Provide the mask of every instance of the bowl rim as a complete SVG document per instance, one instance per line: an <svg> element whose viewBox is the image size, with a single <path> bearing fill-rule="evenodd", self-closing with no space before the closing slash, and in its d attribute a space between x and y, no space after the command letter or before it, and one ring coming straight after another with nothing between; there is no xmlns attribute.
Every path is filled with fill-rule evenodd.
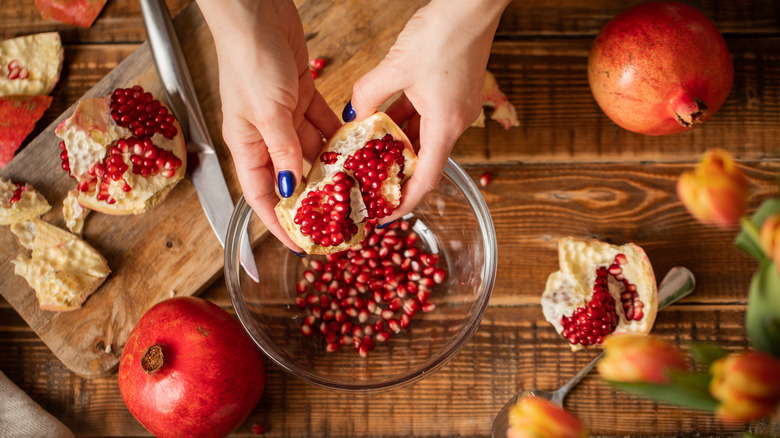
<svg viewBox="0 0 780 438"><path fill-rule="evenodd" d="M260 331L255 328L240 290L240 278L239 246L247 227L253 211L242 194L239 199L229 221L225 242L224 261L224 272L226 284L232 305L240 322L247 333L268 358L284 370L310 383L327 389L345 392L374 392L397 388L417 381L439 369L455 356L471 338L478 328L487 309L493 291L497 269L497 243L495 230L491 215L483 196L468 173L450 157L443 171L461 190L471 206L479 224L485 251L485 262L482 267L482 292L478 298L477 307L466 327L449 347L425 363L401 375L378 383L362 384L346 383L324 378L292 363L285 362L272 346L272 342Z"/></svg>

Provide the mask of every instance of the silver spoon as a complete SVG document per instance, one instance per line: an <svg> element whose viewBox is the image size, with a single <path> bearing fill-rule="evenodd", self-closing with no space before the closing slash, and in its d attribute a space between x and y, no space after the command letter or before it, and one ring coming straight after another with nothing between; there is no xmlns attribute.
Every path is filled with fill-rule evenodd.
<svg viewBox="0 0 780 438"><path fill-rule="evenodd" d="M549 391L534 389L521 391L510 399L499 412L493 424L492 433L492 438L506 438L506 433L509 427L509 411L520 397L528 395L547 399L562 407L564 399L570 390L579 383L605 354L604 350L596 356L567 382L555 391ZM666 275L659 286L658 295L659 303L658 307L659 311L691 293L695 287L695 278L692 272L684 267L673 267Z"/></svg>

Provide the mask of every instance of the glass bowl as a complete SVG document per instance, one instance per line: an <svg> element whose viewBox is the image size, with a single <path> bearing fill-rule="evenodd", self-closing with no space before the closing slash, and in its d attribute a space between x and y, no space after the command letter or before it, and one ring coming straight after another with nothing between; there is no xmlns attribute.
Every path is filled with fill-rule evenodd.
<svg viewBox="0 0 780 438"><path fill-rule="evenodd" d="M313 271L313 260L326 261L325 257L309 255L301 259L267 232L255 239L253 251L260 278L256 283L240 268L239 256L247 231L252 238L265 229L242 196L232 215L227 234L225 249L225 277L231 301L239 319L253 340L272 361L290 373L310 383L335 390L366 392L389 389L422 379L448 362L465 344L477 329L488 305L496 275L497 251L494 226L483 197L468 174L453 161L449 160L438 188L426 196L412 213L403 218L419 236L420 250L440 256L436 267L446 270L444 281L432 287L429 302L436 305L433 311L414 313L408 327L385 342L376 342L376 347L363 358L352 345L343 346L334 352L326 351L326 337L316 329L321 319L316 319L314 334L303 336L302 326L309 311L296 306L296 299L306 295L297 293L296 287L306 271ZM401 229L400 223L385 229Z"/></svg>

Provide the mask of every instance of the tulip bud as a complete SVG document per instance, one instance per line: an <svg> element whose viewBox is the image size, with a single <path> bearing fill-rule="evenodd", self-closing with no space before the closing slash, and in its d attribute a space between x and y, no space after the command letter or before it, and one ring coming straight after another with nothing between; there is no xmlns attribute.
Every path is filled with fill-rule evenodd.
<svg viewBox="0 0 780 438"><path fill-rule="evenodd" d="M683 204L698 221L707 224L712 224L725 228L737 224L744 213L746 208L749 184L743 172L728 152L720 149L714 149L707 152L694 170L685 172L679 178L677 184L678 196Z"/></svg>
<svg viewBox="0 0 780 438"><path fill-rule="evenodd" d="M509 414L510 429L507 433L507 438L523 438L527 437L544 438L571 438L588 437L588 432L576 417L562 408L545 399L531 396L524 396L513 406Z"/></svg>
<svg viewBox="0 0 780 438"><path fill-rule="evenodd" d="M683 353L675 346L657 337L624 333L609 336L604 340L605 357L597 364L597 368L602 377L607 380L621 382L638 382L662 384L670 383L668 372L672 370L687 370L687 362Z"/></svg>
<svg viewBox="0 0 780 438"><path fill-rule="evenodd" d="M767 256L780 266L780 214L775 214L765 219L761 226L759 238L762 247Z"/></svg>
<svg viewBox="0 0 780 438"><path fill-rule="evenodd" d="M755 351L746 351L739 353L731 354L716 361L710 366L710 372L713 376L709 388L712 395L719 403L716 412L719 418L725 421L749 421L766 416L774 412L780 402L780 360L766 353Z"/></svg>

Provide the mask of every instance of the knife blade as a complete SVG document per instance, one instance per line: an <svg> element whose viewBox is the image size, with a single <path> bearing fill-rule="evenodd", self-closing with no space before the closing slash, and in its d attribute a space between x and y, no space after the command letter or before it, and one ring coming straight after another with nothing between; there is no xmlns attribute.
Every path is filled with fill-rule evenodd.
<svg viewBox="0 0 780 438"><path fill-rule="evenodd" d="M200 107L192 80L191 75L168 10L163 0L140 0L147 36L154 61L167 98L174 116L178 119L188 140L187 144L188 160L192 160L192 165L187 165L191 170L191 179L205 214L220 243L224 248L228 225L234 206ZM247 234L244 233L240 253L241 263L247 273L255 282L259 281L258 272Z"/></svg>

